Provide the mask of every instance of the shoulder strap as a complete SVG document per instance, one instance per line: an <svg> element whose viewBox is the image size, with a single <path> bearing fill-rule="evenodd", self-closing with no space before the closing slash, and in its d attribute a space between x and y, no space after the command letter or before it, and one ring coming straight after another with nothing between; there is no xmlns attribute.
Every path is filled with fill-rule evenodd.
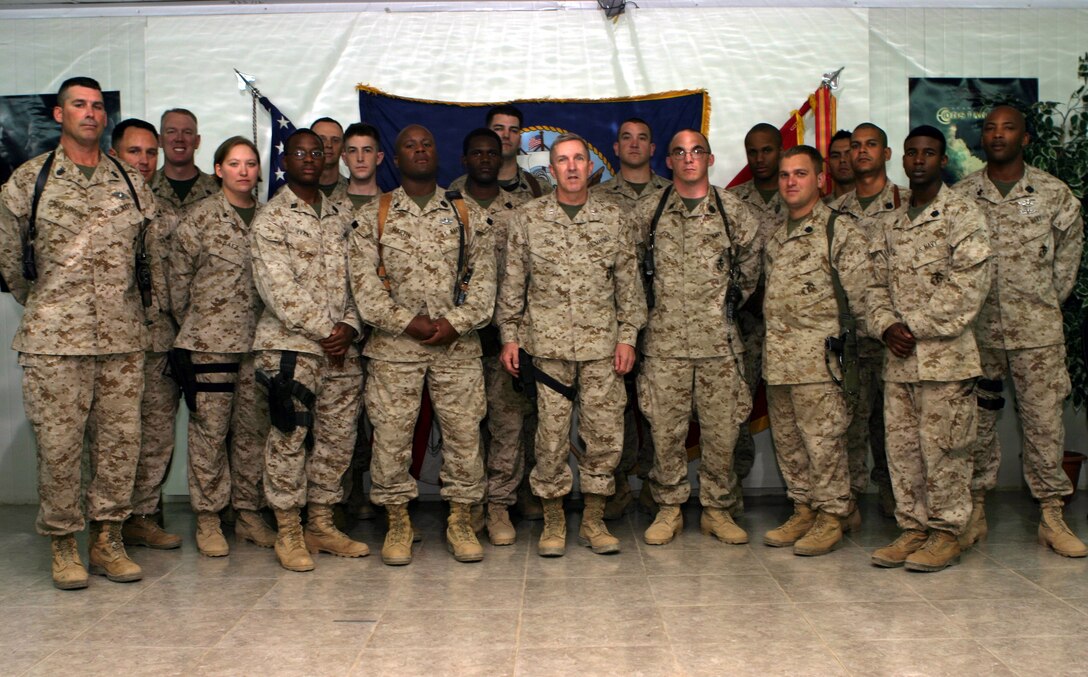
<svg viewBox="0 0 1088 677"><path fill-rule="evenodd" d="M534 198L538 198L542 196L543 192L542 188L537 178L530 172L524 172L525 177Z"/></svg>
<svg viewBox="0 0 1088 677"><path fill-rule="evenodd" d="M468 217L468 208L460 191L450 190L445 193L446 199L451 203L459 228L459 241L457 271L457 281L454 293L454 304L458 306L463 304L467 296L468 284L472 274L472 269L467 265L466 248Z"/></svg>
<svg viewBox="0 0 1088 677"><path fill-rule="evenodd" d="M656 234L656 228L665 207L671 194L672 186L668 185L663 191L651 221L648 236L648 250L652 250L654 246Z"/></svg>
<svg viewBox="0 0 1088 677"><path fill-rule="evenodd" d="M897 184L893 184L893 200L894 208L896 209L900 208L901 204L901 198L899 189Z"/></svg>
<svg viewBox="0 0 1088 677"><path fill-rule="evenodd" d="M848 302L837 271L834 264L833 255L834 225L839 215L838 211L832 210L831 215L827 223L826 230L828 246L829 265L834 293L841 323L844 318L848 317L849 312Z"/></svg>
<svg viewBox="0 0 1088 677"><path fill-rule="evenodd" d="M661 216L672 192L672 186L668 185L663 191L650 224L647 240L647 244L642 264L642 270L647 306L651 310L655 305L654 278L656 271L654 256L656 237L656 229Z"/></svg>
<svg viewBox="0 0 1088 677"><path fill-rule="evenodd" d="M377 274L387 292L391 292L391 287L384 264L383 251L381 240L383 233L386 220L391 207L392 197L392 193L383 193L379 198L377 221L377 249L378 259Z"/></svg>
<svg viewBox="0 0 1088 677"><path fill-rule="evenodd" d="M31 210L28 225L27 236L28 240L33 240L36 235L36 215L39 202L50 172L55 156L55 151L50 151L37 176L34 189L31 206Z"/></svg>

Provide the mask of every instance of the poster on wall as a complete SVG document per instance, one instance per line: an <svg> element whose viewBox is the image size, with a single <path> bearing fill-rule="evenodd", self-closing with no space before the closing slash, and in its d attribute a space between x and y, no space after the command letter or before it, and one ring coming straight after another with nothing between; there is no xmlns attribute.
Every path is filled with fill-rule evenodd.
<svg viewBox="0 0 1088 677"><path fill-rule="evenodd" d="M435 132L440 161L438 183L444 187L464 172L460 162L463 136L473 129L484 126L486 114L489 108L500 103L512 103L523 113L523 124L519 164L543 181L551 180L546 170L551 143L562 132L574 132L585 138L589 144L593 162L593 183L607 181L618 169L613 151L619 126L624 120L634 117L646 120L653 132L656 151L650 162L654 172L667 177L671 175L665 164L667 144L675 132L689 127L708 133L710 101L706 90L687 90L594 100L586 99L536 99L507 102L475 103L433 101L395 96L365 85L359 85L360 119L374 125L380 131L387 160L378 168L378 180L382 190L390 190L400 183L392 159L393 141L400 129L410 122L421 124ZM444 134L438 134L438 130L449 130Z"/></svg>
<svg viewBox="0 0 1088 677"><path fill-rule="evenodd" d="M14 169L27 160L56 148L60 136L60 124L54 120L53 111L56 104L56 93L45 94L0 96L0 184L7 181ZM103 150L109 150L111 130L121 119L121 100L119 91L107 91L103 93L107 116L107 126L100 143Z"/></svg>
<svg viewBox="0 0 1088 677"><path fill-rule="evenodd" d="M982 123L990 107L988 102L1001 101L1024 108L1038 101L1038 80L1034 78L909 78L909 117L911 129L920 125L931 125L941 130L947 138L948 164L944 172L944 181L950 185L984 166L985 155L981 147Z"/></svg>

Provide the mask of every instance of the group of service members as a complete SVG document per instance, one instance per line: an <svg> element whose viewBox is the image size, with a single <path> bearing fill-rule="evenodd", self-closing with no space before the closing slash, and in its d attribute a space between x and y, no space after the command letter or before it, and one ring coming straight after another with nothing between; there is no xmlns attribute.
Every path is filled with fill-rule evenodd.
<svg viewBox="0 0 1088 677"><path fill-rule="evenodd" d="M937 572L986 534L984 493L995 486L1000 455L994 431L1006 374L1011 374L1024 434L1024 473L1041 510L1039 541L1065 557L1088 555L1062 517L1062 498L1073 490L1060 467L1063 445L1062 404L1069 391L1059 306L1072 290L1084 240L1079 204L1064 183L1024 163L1025 121L1011 106L994 107L982 127L987 166L950 189L941 182L947 140L932 126L912 129L902 148L909 189L889 182L885 167L892 154L884 131L868 122L834 136L827 157L835 191L821 200L825 160L804 144L783 151L779 130L761 122L744 137L752 180L727 191L708 182L714 155L703 133L684 129L667 141L671 183L649 169L656 145L647 122L629 118L618 127L616 177L593 187L589 145L575 133L560 134L549 147L551 184L517 166L523 120L515 106L497 106L463 139L463 175L447 191L436 186L439 160L431 131L410 123L392 144L401 186L382 194L374 176L385 155L376 128L323 118L286 139L285 186L263 207L254 198L261 171L257 148L243 136L226 139L215 152L213 178L193 163L200 141L195 114L179 107L164 112L159 127L131 118L115 126L109 155L98 152L106 121L100 86L90 78L71 78L58 92L59 147L22 165L0 192L0 273L25 311L13 344L24 371L24 402L39 445L39 532L52 538L52 581L63 590L88 586L74 534L84 529L80 464L86 437L92 469L84 499L91 526L90 571L120 582L142 577L124 545L176 549L182 541L159 523L161 487L170 463L179 398L189 409L188 481L199 552L212 557L229 554L220 514L232 507L235 538L273 549L283 568L309 572L317 552L359 558L369 548L339 530L335 508L371 474L371 490L359 513L380 505L389 521L380 556L389 565L410 564L415 540L407 505L419 492L411 473L413 431L426 388L442 433L441 495L450 505L446 542L456 561L477 562L485 556L477 533L498 547L516 542L510 510L544 521L537 548L541 556L564 555L572 412L578 408L577 466L584 505L577 540L597 554L620 551L605 521L623 514L632 501L628 474L646 468L644 500L657 512L643 540L664 546L683 530L681 507L690 497L686 441L692 420L698 420L700 531L728 544L747 544L740 483L754 461L748 426L755 384L764 378L775 453L795 511L762 542L807 556L827 554L860 522L857 500L867 485L866 459L871 447L883 511L895 517L903 533L871 556L877 566ZM847 398L835 346L844 316L858 322L860 397ZM275 529L261 515L265 505L275 514Z"/></svg>

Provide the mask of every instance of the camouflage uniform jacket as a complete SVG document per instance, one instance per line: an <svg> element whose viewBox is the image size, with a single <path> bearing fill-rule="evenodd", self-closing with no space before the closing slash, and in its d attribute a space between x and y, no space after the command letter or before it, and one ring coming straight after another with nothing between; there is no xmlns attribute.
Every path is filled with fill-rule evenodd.
<svg viewBox="0 0 1088 677"><path fill-rule="evenodd" d="M891 310L886 287L879 286L868 257L868 239L850 216L841 215L835 222L832 258L830 262L826 227L832 211L821 202L817 202L811 214L798 225L792 235L788 235L785 220L775 230L764 251L764 269L766 284L763 310L766 326L763 372L767 383L774 385L829 382L831 378L825 359L825 338L840 334L838 311L831 276L831 264L837 270L851 311L858 320L859 335L865 335L864 323L866 304L875 304L882 316Z"/></svg>
<svg viewBox="0 0 1088 677"><path fill-rule="evenodd" d="M530 179L526 177L529 173L519 166L516 184L508 187L501 187L502 194L515 197L523 203L536 198L530 184ZM541 196L545 196L554 192L554 187L548 180L533 176L540 189ZM451 182L448 190L456 190L464 193L464 188L467 178L467 174L458 177Z"/></svg>
<svg viewBox="0 0 1088 677"><path fill-rule="evenodd" d="M383 263L391 289L387 292L378 274L378 201L371 202L356 213L357 225L350 238L350 262L352 290L358 303L362 320L376 329L367 341L364 354L369 357L392 362L426 362L442 355L453 360L479 358L481 354L479 338L474 330L487 324L492 317L495 295L495 261L491 219L474 203L467 201L468 213L465 241L466 265L472 272L464 305L454 306L454 293L459 281L458 263L460 243L460 228L454 205L445 198L445 191L439 187L423 209L399 187L392 192L391 204L380 239ZM403 332L416 315L425 315L433 319L446 318L461 336L448 346L426 346Z"/></svg>
<svg viewBox="0 0 1088 677"><path fill-rule="evenodd" d="M641 193L636 193L633 187L618 174L607 181L591 188L591 192L597 197L611 199L617 203L625 213L629 213L641 202L647 201L653 196L657 195L659 190L671 185L670 181L651 172L650 181L646 184Z"/></svg>
<svg viewBox="0 0 1088 677"><path fill-rule="evenodd" d="M991 251L983 214L971 201L942 186L936 198L912 221L908 216L909 200L895 210L896 220L883 225L882 232L874 234L870 244L870 254L877 278L887 285L893 306L892 315L879 306L869 307L870 325L880 335L895 322L903 322L916 338L916 350L905 359L886 351L884 378L888 382L951 381L965 380L981 374L979 354L971 327L985 298L990 282L989 260Z"/></svg>
<svg viewBox="0 0 1088 677"><path fill-rule="evenodd" d="M753 208L760 217L761 221L761 227L757 242L760 247L764 247L778 225L785 223L787 210L778 192L769 202L765 202L762 196L756 187L753 180L750 180L727 189Z"/></svg>
<svg viewBox="0 0 1088 677"><path fill-rule="evenodd" d="M1004 198L986 175L985 168L966 177L953 188L959 194L977 203L985 217L995 256L990 260L993 267L990 292L976 322L975 332L980 346L1008 349L1018 349L1062 344L1064 340L1061 306L1073 289L1081 259L1084 235L1079 202L1065 184L1051 175L1031 166L1025 166L1024 176Z"/></svg>
<svg viewBox="0 0 1088 677"><path fill-rule="evenodd" d="M759 219L749 207L728 191L711 187L719 192L729 223L728 234L713 196L709 194L689 213L682 199L674 190L670 195L656 227L654 250L654 287L655 305L649 311L647 324L643 334L642 352L648 356L694 358L719 357L742 353L744 349L736 327L725 319L725 301L731 267L737 265L742 292L745 298L754 288L759 276L760 251L753 246L759 227ZM662 193L659 189L653 193L653 199L642 200L634 213L632 227L640 243L639 250L643 256L648 243L649 229ZM731 248L737 248L737 260L731 258Z"/></svg>
<svg viewBox="0 0 1088 677"><path fill-rule="evenodd" d="M318 355L325 353L317 342L329 336L337 323L345 323L361 334L361 323L351 294L347 269L347 239L352 216L330 200L322 199L320 217L286 185L256 214L249 230L254 281L264 305L256 330L252 349L295 351ZM347 356L357 355L354 344Z"/></svg>
<svg viewBox="0 0 1088 677"><path fill-rule="evenodd" d="M148 227L146 238L146 245L152 272L152 305L143 309L150 332L150 350L154 352L167 352L173 345L178 331L172 309L172 300L169 269L169 257L178 225L177 212L167 203L160 200L157 204L157 216Z"/></svg>
<svg viewBox="0 0 1088 677"><path fill-rule="evenodd" d="M517 342L532 355L553 359L587 361L612 357L619 342L634 346L638 331L646 322L646 305L632 233L618 206L591 195L572 221L565 213L554 194L534 200L520 208L511 225L508 239L506 267L498 297L496 316L503 343Z"/></svg>
<svg viewBox="0 0 1088 677"><path fill-rule="evenodd" d="M896 207L897 201L900 206L909 203L910 193L909 189L900 187L887 180L885 185L866 209L862 208L855 191L850 191L831 202L828 207L852 217L870 240L883 236L884 227L890 227L898 221L899 215ZM883 356L884 346L879 338L862 337L859 341L859 350L861 355L875 359Z"/></svg>
<svg viewBox="0 0 1088 677"><path fill-rule="evenodd" d="M155 216L156 200L137 171L122 163L138 196L143 213L137 210L129 187L117 166L103 153L89 180L59 145L37 209L37 235L34 241L38 279L32 283L23 279L21 234L27 228L35 182L47 155L35 157L18 167L0 192L0 272L11 288L14 300L26 306L12 348L22 353L60 355L98 355L142 351L150 346L141 299L135 283L135 249L145 216Z"/></svg>
<svg viewBox="0 0 1088 677"><path fill-rule="evenodd" d="M175 314L181 328L175 345L180 348L203 352L244 353L250 350L263 305L254 282L250 243L250 229L227 200L225 193L220 193L192 207L179 226L170 260L171 288Z"/></svg>
<svg viewBox="0 0 1088 677"><path fill-rule="evenodd" d="M220 188L214 176L203 172L198 169L197 179L191 188L184 201L179 200L163 169L159 169L154 174L150 183L152 191L158 199L171 205L181 217L188 208L208 197L220 192Z"/></svg>
<svg viewBox="0 0 1088 677"><path fill-rule="evenodd" d="M353 206L347 191L349 180L345 176L340 176L332 192L324 198L329 201L333 201L337 203L338 207L350 213L354 210Z"/></svg>

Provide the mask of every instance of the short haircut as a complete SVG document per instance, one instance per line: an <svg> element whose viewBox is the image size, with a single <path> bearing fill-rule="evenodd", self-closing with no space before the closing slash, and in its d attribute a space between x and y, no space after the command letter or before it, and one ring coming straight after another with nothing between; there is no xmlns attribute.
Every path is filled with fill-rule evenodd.
<svg viewBox="0 0 1088 677"><path fill-rule="evenodd" d="M905 143L913 138L922 137L931 138L939 141L941 155L946 155L947 141L945 135L938 129L930 125L921 125L911 130L903 142Z"/></svg>
<svg viewBox="0 0 1088 677"><path fill-rule="evenodd" d="M187 116L193 120L194 124L198 126L198 120L194 113L187 109L178 107L180 108L173 108L165 110L160 117L160 128L162 128L166 116L170 114L179 114Z"/></svg>
<svg viewBox="0 0 1088 677"><path fill-rule="evenodd" d="M707 153L712 153L710 142L706 135L702 132L693 128L683 128L674 133L673 137L670 140L670 148L666 150L671 153L671 147L672 139L675 139L680 133L687 132L695 134L701 138L705 144Z"/></svg>
<svg viewBox="0 0 1088 677"><path fill-rule="evenodd" d="M462 155L467 156L469 147L473 139L478 138L490 138L496 145L501 153L502 143L500 137L492 130L485 127L481 127L472 130L464 137L462 145Z"/></svg>
<svg viewBox="0 0 1088 677"><path fill-rule="evenodd" d="M791 147L783 152L781 160L797 156L806 156L810 158L817 174L823 172L824 161L819 151L810 145L802 144Z"/></svg>
<svg viewBox="0 0 1088 677"><path fill-rule="evenodd" d="M765 122L755 124L745 135L745 143L754 133L766 133L771 134L780 148L782 144L782 138L781 131L773 125Z"/></svg>
<svg viewBox="0 0 1088 677"><path fill-rule="evenodd" d="M225 160L230 151L234 148L240 145L250 148L256 156L259 169L260 161L259 151L256 146L251 140L241 136L233 136L221 143L214 153L214 165L221 165ZM222 178L215 174L216 183L222 184Z"/></svg>
<svg viewBox="0 0 1088 677"><path fill-rule="evenodd" d="M888 140L886 132L881 128L873 123L869 122L863 122L855 127L854 132L863 129L875 130L880 138L883 146L888 147Z"/></svg>
<svg viewBox="0 0 1088 677"><path fill-rule="evenodd" d="M336 120L330 117L320 117L312 122L310 126L311 131L318 123L327 122L335 124L339 128L343 131L343 126Z"/></svg>
<svg viewBox="0 0 1088 677"><path fill-rule="evenodd" d="M485 126L490 127L493 119L496 115L503 115L512 116L517 118L519 127L523 127L523 114L518 108L510 104L502 104L493 107L488 110L485 120Z"/></svg>
<svg viewBox="0 0 1088 677"><path fill-rule="evenodd" d="M285 150L292 145L296 139L302 136L311 136L317 141L319 145L323 147L323 142L319 135L318 135L310 129L306 128L300 128L291 133L284 142L284 148Z"/></svg>
<svg viewBox="0 0 1088 677"><path fill-rule="evenodd" d="M344 132L343 137L345 141L351 137L362 136L368 136L373 138L376 144L380 146L380 135L378 129L372 125L366 123L359 122L350 124Z"/></svg>
<svg viewBox="0 0 1088 677"><path fill-rule="evenodd" d="M57 105L62 107L66 99L67 90L75 86L83 87L93 89L101 92L101 86L95 79L83 76L77 76L64 80L58 90L57 97Z"/></svg>
<svg viewBox="0 0 1088 677"><path fill-rule="evenodd" d="M588 142L581 136L572 132L564 132L556 137L552 142L549 152L549 164L554 162L555 149L562 143L569 141L577 141L582 144L586 152L587 157L591 157L591 153Z"/></svg>
<svg viewBox="0 0 1088 677"><path fill-rule="evenodd" d="M630 117L621 122L617 130L617 138L624 125L631 123L640 124L645 126L649 133L649 139L652 144L653 140L653 130L649 123L643 119L638 117Z"/></svg>
<svg viewBox="0 0 1088 677"><path fill-rule="evenodd" d="M834 134L829 143L829 147L836 141L845 140L849 143L852 137L852 133L849 131L844 129L840 129Z"/></svg>
<svg viewBox="0 0 1088 677"><path fill-rule="evenodd" d="M143 120L132 118L128 118L118 123L113 129L111 135L111 145L114 150L119 150L123 138L125 133L128 129L139 129L147 131L152 134L157 142L158 138L158 132L152 124Z"/></svg>

